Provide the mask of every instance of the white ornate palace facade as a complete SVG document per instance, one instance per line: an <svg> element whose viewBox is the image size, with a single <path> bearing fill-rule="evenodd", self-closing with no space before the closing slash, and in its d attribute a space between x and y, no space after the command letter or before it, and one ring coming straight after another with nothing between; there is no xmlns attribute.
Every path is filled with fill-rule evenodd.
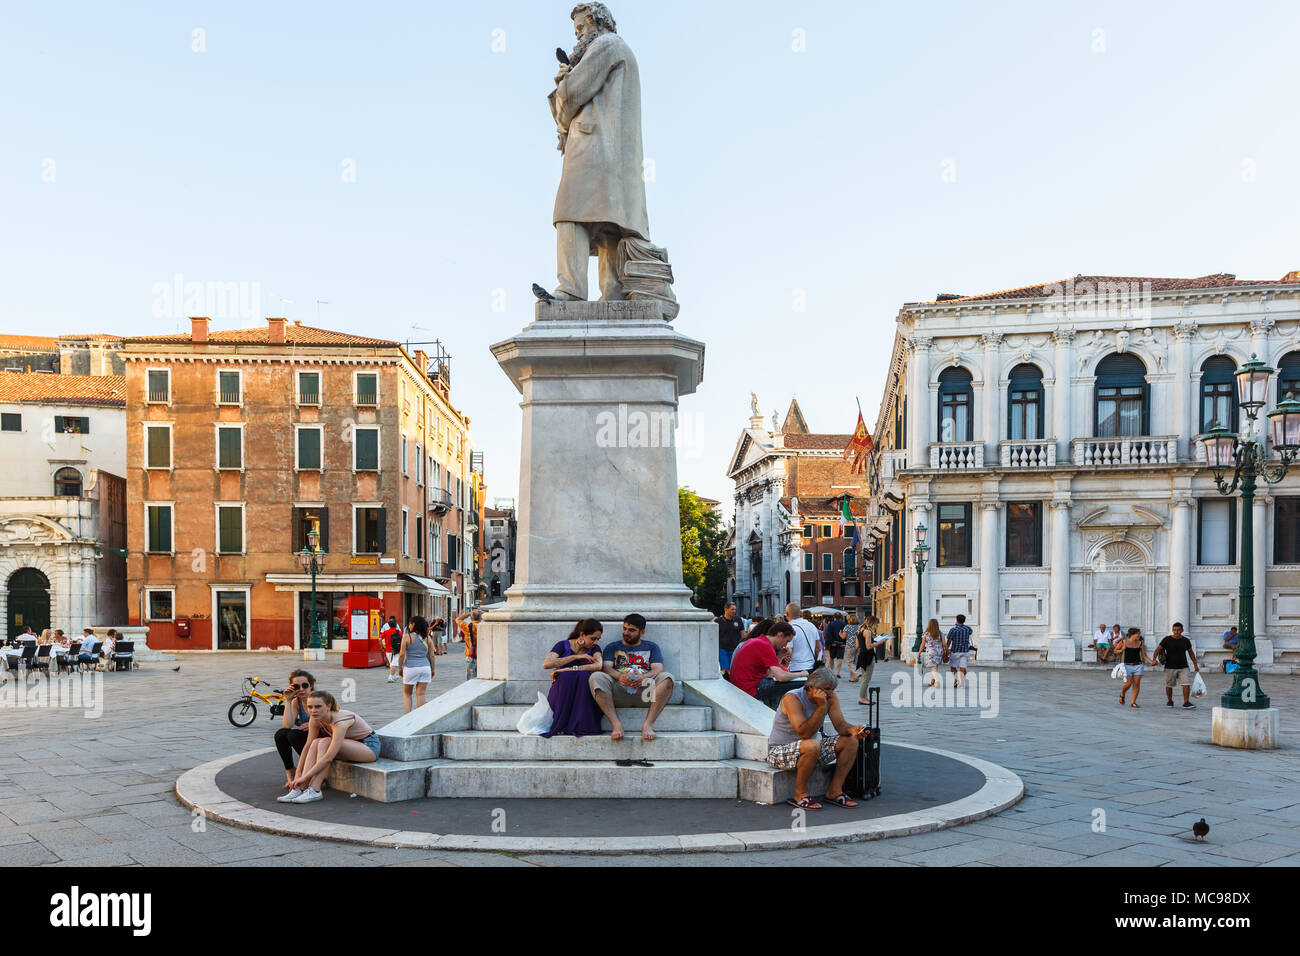
<svg viewBox="0 0 1300 956"><path fill-rule="evenodd" d="M1237 621L1241 523L1254 522L1255 614L1261 664L1300 664L1300 468L1273 487L1262 483L1251 515L1239 515L1240 499L1220 496L1196 438L1218 422L1244 429L1247 417L1238 410L1233 372L1254 355L1277 369L1260 420L1290 391L1300 398L1300 272L1276 281L1242 281L1225 274L1192 279L1086 277L984 295L908 304L900 311L888 381L875 430L876 445L870 465L874 604L883 622L910 637L916 629L916 577L911 558L917 524L928 527L929 562L921 578L923 618L937 617L946 629L960 612L975 629L982 658L1077 660L1100 623L1140 627L1152 642L1182 621L1198 649L1220 649L1222 634Z"/></svg>

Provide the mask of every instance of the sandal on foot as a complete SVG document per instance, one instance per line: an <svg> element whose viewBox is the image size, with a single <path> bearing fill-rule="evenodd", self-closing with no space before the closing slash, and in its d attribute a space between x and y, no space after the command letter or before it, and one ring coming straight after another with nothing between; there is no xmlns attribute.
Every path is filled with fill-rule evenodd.
<svg viewBox="0 0 1300 956"><path fill-rule="evenodd" d="M791 806L799 809L808 810L818 810L822 808L821 804L809 797L798 799L792 798L787 799L786 803Z"/></svg>
<svg viewBox="0 0 1300 956"><path fill-rule="evenodd" d="M848 809L856 808L860 805L845 793L832 797L827 795L825 799L832 805Z"/></svg>
<svg viewBox="0 0 1300 956"><path fill-rule="evenodd" d="M1134 702L1129 704L1130 707L1140 709L1140 705Z"/></svg>

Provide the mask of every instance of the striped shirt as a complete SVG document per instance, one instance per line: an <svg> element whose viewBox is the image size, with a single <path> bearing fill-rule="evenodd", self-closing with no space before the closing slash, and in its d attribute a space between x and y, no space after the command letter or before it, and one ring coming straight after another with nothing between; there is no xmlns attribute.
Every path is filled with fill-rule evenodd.
<svg viewBox="0 0 1300 956"><path fill-rule="evenodd" d="M947 636L951 653L963 654L970 652L970 639L973 629L963 624L959 624L950 629Z"/></svg>

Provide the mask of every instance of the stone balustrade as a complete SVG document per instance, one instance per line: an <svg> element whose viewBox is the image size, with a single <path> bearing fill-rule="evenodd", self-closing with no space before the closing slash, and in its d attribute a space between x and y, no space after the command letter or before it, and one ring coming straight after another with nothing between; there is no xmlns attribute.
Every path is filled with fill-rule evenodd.
<svg viewBox="0 0 1300 956"><path fill-rule="evenodd" d="M1071 441L1072 462L1077 466L1091 468L1106 467L1135 467L1168 465L1177 461L1177 436L1135 436L1131 437L1092 438L1077 438Z"/></svg>
<svg viewBox="0 0 1300 956"><path fill-rule="evenodd" d="M1056 466L1056 444L1054 439L1037 439L1035 440L1006 440L999 443L1001 466L1019 469L1049 468Z"/></svg>
<svg viewBox="0 0 1300 956"><path fill-rule="evenodd" d="M930 448L930 467L937 470L956 471L984 469L984 446L982 442L953 442L951 443L931 443Z"/></svg>

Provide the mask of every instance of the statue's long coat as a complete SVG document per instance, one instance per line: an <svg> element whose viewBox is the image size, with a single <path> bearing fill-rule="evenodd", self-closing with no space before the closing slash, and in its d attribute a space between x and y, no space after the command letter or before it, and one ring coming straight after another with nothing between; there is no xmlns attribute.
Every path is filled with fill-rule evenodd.
<svg viewBox="0 0 1300 956"><path fill-rule="evenodd" d="M565 133L563 169L553 216L553 222L609 222L642 239L650 238L643 176L639 70L629 46L615 33L604 33L591 42L576 66L563 78L548 100L559 131Z"/></svg>

